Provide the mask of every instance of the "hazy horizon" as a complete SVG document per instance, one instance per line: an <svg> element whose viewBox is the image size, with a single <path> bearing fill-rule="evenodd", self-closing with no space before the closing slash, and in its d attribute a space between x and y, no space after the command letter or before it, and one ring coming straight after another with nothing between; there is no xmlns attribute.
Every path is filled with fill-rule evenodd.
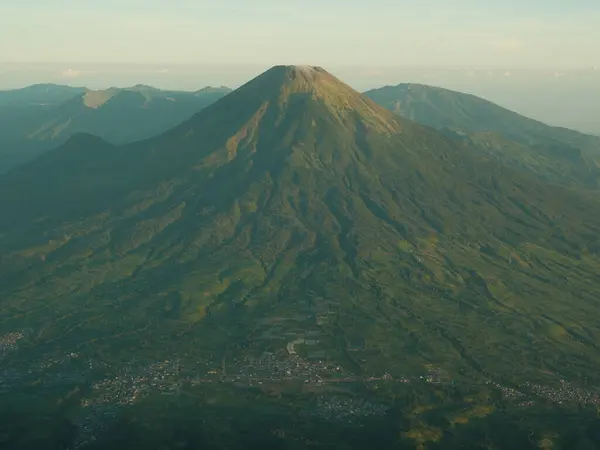
<svg viewBox="0 0 600 450"><path fill-rule="evenodd" d="M305 0L301 6L269 0L260 0L250 3L234 0L215 2L184 0L170 3L158 0L28 0L20 2L4 2L0 25L0 89L17 88L36 83L55 83L84 85L93 89L140 84L147 84L166 89L194 90L207 85L225 85L234 88L271 66L278 64L308 64L322 66L358 90L405 82L429 84L475 94L542 121L590 132L600 132L600 86L600 2L593 0L543 0L488 2L484 3L473 0L427 0L417 3L408 1L374 0L367 4L337 0Z"/></svg>
<svg viewBox="0 0 600 450"><path fill-rule="evenodd" d="M521 68L472 66L468 67L382 66L352 65L328 65L326 69L359 91L403 83L418 83L436 86L476 95L522 114L552 125L563 126L590 133L600 134L600 72L598 67L564 70L553 68ZM163 89L194 91L207 86L226 86L234 89L265 70L271 66L267 64L154 64L26 63L14 64L0 63L0 89L13 89L41 83L52 83L87 87L91 89L105 89L113 86L122 87L144 84Z"/></svg>

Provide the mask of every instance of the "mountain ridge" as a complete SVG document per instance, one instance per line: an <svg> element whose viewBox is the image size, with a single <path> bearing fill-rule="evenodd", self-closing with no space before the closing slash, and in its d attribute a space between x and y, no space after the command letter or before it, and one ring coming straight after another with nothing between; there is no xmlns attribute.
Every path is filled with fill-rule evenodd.
<svg viewBox="0 0 600 450"><path fill-rule="evenodd" d="M8 131L0 137L0 172L5 172L61 144L73 133L84 132L98 135L107 140L116 144L131 142L158 134L176 125L229 92L229 88L204 88L195 92L164 91L153 88L149 89L140 87L118 88L113 87L106 90L87 90L71 96L57 106L50 106L42 109L30 107L17 115L14 108L7 107L3 113L0 109L0 126Z"/></svg>
<svg viewBox="0 0 600 450"><path fill-rule="evenodd" d="M438 129L444 127L458 129L467 132L496 131L516 141L530 145L540 130L555 130L557 135L568 135L563 140L575 142L592 140L588 145L597 148L599 141L596 137L564 127L548 125L542 122L525 116L478 96L440 87L417 83L401 83L397 85L388 85L366 91L364 94L373 99L377 98L382 105L400 115L404 115L403 108L407 108L407 114L417 121ZM441 101L434 105L443 109L439 114L429 114L429 118L426 112L410 110L410 103L422 97L421 104L425 107L430 107L434 104L425 105L429 100L428 95L434 96ZM458 106L451 110L455 113L464 114L460 119L451 120L440 115L446 112L447 106L443 102L458 102ZM529 125L529 129L520 124L512 132L497 128L504 125L508 122L501 117L508 117L511 123L524 122ZM478 116L477 111L483 107L493 107L491 111L493 118L489 113ZM415 97L410 97L413 92ZM407 105L402 105L403 100ZM469 103L469 107L464 106Z"/></svg>
<svg viewBox="0 0 600 450"><path fill-rule="evenodd" d="M434 364L460 378L539 376L544 368L568 376L591 375L599 360L593 343L600 333L594 321L599 290L594 281L599 260L600 207L595 195L551 185L510 168L427 127L410 122L373 103L326 72L276 66L157 138L111 148L84 136L87 154L83 159L77 140L57 154L49 171L50 153L0 181L0 208L12 214L0 218L0 293L6 313L0 324L1 328L24 326L41 330L20 358L36 353L36 344L50 351L62 351L75 341L83 354L100 352L115 359L124 358L131 344L146 354L185 358L208 354L218 358L268 350L281 351L283 335L268 341L259 338L266 329L260 325L282 317L301 317L300 326L285 325L282 333L299 334L316 329L329 358L355 373L420 373L424 364ZM349 354L347 344L361 339L369 343ZM533 348L525 331L542 329ZM315 316L331 314L330 322L315 326ZM389 367L392 360L403 360L403 367Z"/></svg>
<svg viewBox="0 0 600 450"><path fill-rule="evenodd" d="M512 167L532 174L546 181L564 185L598 189L600 185L600 138L559 127L553 127L526 117L476 96L422 84L399 84L369 91L365 94L381 105L397 114L431 127L449 136L479 148L485 153Z"/></svg>
<svg viewBox="0 0 600 450"><path fill-rule="evenodd" d="M46 84L36 84L27 86L23 88L19 88L6 90L0 90L0 107L13 106L29 106L58 105L70 99L79 94L87 92L89 88L48 83Z"/></svg>

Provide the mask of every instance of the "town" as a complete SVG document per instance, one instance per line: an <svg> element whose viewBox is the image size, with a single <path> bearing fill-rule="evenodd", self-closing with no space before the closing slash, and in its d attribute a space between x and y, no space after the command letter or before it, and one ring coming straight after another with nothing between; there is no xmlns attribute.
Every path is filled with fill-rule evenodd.
<svg viewBox="0 0 600 450"><path fill-rule="evenodd" d="M12 350L16 349L18 341L25 337L24 331L17 331L19 332L14 332L6 334L0 337L0 359Z"/></svg>
<svg viewBox="0 0 600 450"><path fill-rule="evenodd" d="M70 352L61 356L48 357L32 362L28 369L0 368L0 391L15 391L35 380L39 386L48 387L80 383L88 384L91 388L81 401L82 412L77 422L80 438L70 450L79 449L99 438L117 418L120 411L152 395L179 395L197 386L212 385L216 388L229 386L234 389L258 389L264 392L276 391L283 386L293 386L316 397L306 414L323 419L350 422L363 417L386 415L389 406L375 398L365 398L363 394L357 395L354 387L366 386L376 387L388 383L406 385L449 384L454 382L439 369L430 365L421 376L393 376L386 372L378 375L359 376L328 360L323 352L312 358L300 357L295 347L307 341L296 339L277 352L266 351L257 356L247 356L218 360L210 357L183 362L179 359L142 363L138 359L114 368L105 362L83 358L78 352ZM599 392L576 387L570 381L562 380L554 387L525 382L518 386L510 387L489 379L485 384L501 393L505 400L514 402L515 407L532 406L538 398L558 404L568 403L600 406ZM0 337L2 356L18 349L19 342L24 338L24 332L12 332ZM100 369L108 375L99 380L91 371Z"/></svg>

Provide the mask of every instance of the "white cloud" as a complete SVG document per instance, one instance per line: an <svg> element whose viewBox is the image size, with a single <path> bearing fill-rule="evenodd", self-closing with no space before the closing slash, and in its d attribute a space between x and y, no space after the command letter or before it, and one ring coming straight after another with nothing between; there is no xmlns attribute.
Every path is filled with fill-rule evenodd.
<svg viewBox="0 0 600 450"><path fill-rule="evenodd" d="M170 72L170 70L165 68L161 69L160 68L157 72L157 73L162 74L169 74Z"/></svg>
<svg viewBox="0 0 600 450"><path fill-rule="evenodd" d="M77 70L70 68L68 69L67 69L62 72L61 73L62 76L68 78L76 78L78 77L83 73L79 70Z"/></svg>

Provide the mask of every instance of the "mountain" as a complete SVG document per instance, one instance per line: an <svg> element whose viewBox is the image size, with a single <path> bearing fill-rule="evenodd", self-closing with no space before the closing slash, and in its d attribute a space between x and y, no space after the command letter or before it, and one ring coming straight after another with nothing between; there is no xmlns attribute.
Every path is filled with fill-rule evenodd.
<svg viewBox="0 0 600 450"><path fill-rule="evenodd" d="M63 85L49 84L36 84L24 88L8 90L0 90L0 108L11 106L23 107L28 106L57 106L71 99L88 91L86 87L76 87Z"/></svg>
<svg viewBox="0 0 600 450"><path fill-rule="evenodd" d="M5 114L0 114L0 126L9 131L0 138L0 171L6 171L44 152L61 144L75 133L88 133L97 135L115 144L120 144L143 139L159 134L183 121L199 110L227 94L231 90L224 87L216 88L208 87L195 92L164 91L144 85L139 85L129 88L113 88L97 91L86 90L57 106L41 109L4 107Z"/></svg>
<svg viewBox="0 0 600 450"><path fill-rule="evenodd" d="M229 88L208 88L195 92L164 91L141 85L123 89L114 88L100 91L89 91L60 106L48 116L49 120L35 128L26 137L31 140L48 141L61 141L74 134L80 132L94 134L116 144L131 142L147 138L173 127L204 107L214 102L229 92Z"/></svg>
<svg viewBox="0 0 600 450"><path fill-rule="evenodd" d="M595 193L554 185L503 164L468 145L387 111L319 67L276 66L158 137L117 147L89 134L76 134L60 147L0 178L0 332L19 337L18 349L2 361L5 368L25 374L22 390L69 417L88 417L110 395L120 405L139 405L138 417L161 416L186 402L226 418L243 417L244 428L254 419L269 423L294 412L304 428L321 405L329 411L379 411L382 400L403 411L378 423L391 426L389 439L407 439L407 448L463 448L468 439L486 440L465 424L486 422L491 430L501 430L521 408L506 393L525 390L540 399L548 384L573 383L597 384L599 324L600 200ZM531 438L563 439L542 405L523 420ZM167 380L186 372L189 388L175 382L153 402L142 384L164 368ZM204 391L200 375L219 373L222 382ZM288 436L295 428L266 430L266 435ZM182 412L163 420L187 420L195 415ZM411 382L372 385L372 378ZM324 387L312 384L317 376L334 381ZM372 402L349 407L359 394ZM66 380L96 380L87 388ZM24 403L13 385L11 401ZM332 407L329 402L335 395L344 397ZM139 420L130 415L131 429L138 426ZM129 397L129 376L136 392ZM321 443L327 433L310 439ZM281 377L289 384L273 385ZM424 446L438 440L441 447Z"/></svg>
<svg viewBox="0 0 600 450"><path fill-rule="evenodd" d="M500 133L511 140L525 144L543 144L568 143L575 147L598 150L600 141L597 137L560 127L554 127L526 117L476 96L436 87L419 84L400 84L371 90L363 93L379 104L407 118L437 129L447 128L471 133L487 131Z"/></svg>
<svg viewBox="0 0 600 450"><path fill-rule="evenodd" d="M599 187L600 175L598 168L600 161L600 138L564 128L550 126L516 113L476 96L436 87L418 84L400 84L396 86L387 86L365 92L366 96L395 113L462 139L468 140L471 145L477 146L487 153L516 168L528 171L548 181L595 188Z"/></svg>

